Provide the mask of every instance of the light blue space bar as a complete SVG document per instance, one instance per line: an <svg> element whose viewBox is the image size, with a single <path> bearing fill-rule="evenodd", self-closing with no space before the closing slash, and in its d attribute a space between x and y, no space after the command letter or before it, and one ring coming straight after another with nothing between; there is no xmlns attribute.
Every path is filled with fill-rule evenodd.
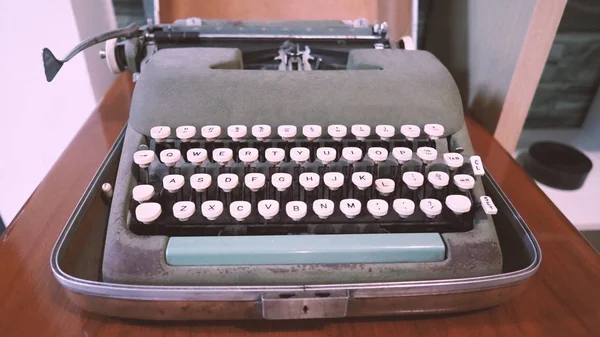
<svg viewBox="0 0 600 337"><path fill-rule="evenodd" d="M308 264L365 263L387 263L444 261L445 257L445 246L439 233L402 233L400 234L356 234L320 235L253 236L189 237L170 237L166 251L166 264L180 266L255 265Z"/></svg>

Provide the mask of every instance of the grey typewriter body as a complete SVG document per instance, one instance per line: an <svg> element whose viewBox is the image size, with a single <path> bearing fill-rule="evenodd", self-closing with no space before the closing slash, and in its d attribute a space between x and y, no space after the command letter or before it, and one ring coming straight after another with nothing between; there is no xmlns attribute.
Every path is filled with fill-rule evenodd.
<svg viewBox="0 0 600 337"><path fill-rule="evenodd" d="M385 295L386 284L501 277L505 263L495 220L497 212L507 211L506 200L489 182L481 161L474 152L465 126L460 94L449 72L433 55L425 51L390 48L380 27L353 26L343 22L237 23L186 20L133 37L121 38L111 45L113 69L133 71L136 82L128 124L124 133L114 180L110 186L100 278L106 284L148 287L330 287L371 284ZM283 187L280 177L290 178L289 184ZM256 159L243 157L256 151Z"/></svg>

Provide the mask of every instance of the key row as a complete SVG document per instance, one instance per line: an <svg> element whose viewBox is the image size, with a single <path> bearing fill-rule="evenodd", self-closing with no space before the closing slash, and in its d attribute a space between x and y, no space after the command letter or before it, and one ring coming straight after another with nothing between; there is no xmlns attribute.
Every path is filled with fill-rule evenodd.
<svg viewBox="0 0 600 337"><path fill-rule="evenodd" d="M341 158L349 164L367 160L379 164L391 158L389 153L387 149L380 147L372 147L368 149L366 156L363 156L363 151L357 147L344 147L342 151ZM186 155L187 161L198 166L204 164L208 159L207 149L199 148L188 149ZM168 166L173 166L183 158L179 149L167 149L161 151L159 156L161 162ZM217 148L212 151L212 159L221 165L225 165L234 160L233 150L229 148ZM316 158L326 166L335 161L337 157L336 149L329 147L321 147L316 150ZM148 167L155 159L155 153L151 150L141 150L134 153L134 162L142 168ZM240 161L247 165L251 165L259 160L259 151L255 148L243 148L238 151L238 157ZM310 157L310 149L303 147L296 147L289 150L290 159L299 165L309 161ZM280 148L268 148L265 152L265 159L274 166L286 160L286 151ZM405 147L394 147L391 152L391 157L399 164L403 164L413 158L413 151ZM459 168L464 164L464 157L458 153L444 153L442 157L445 164L452 170ZM416 152L417 157L426 164L430 163L438 158L438 153L436 149L429 147L419 147ZM476 176L484 175L484 171L480 156L471 156L469 159Z"/></svg>
<svg viewBox="0 0 600 337"><path fill-rule="evenodd" d="M264 124L259 124L251 127L250 131L251 135L259 141L263 141L273 136L272 126ZM276 134L282 139L288 141L292 141L298 137L298 127L294 125L281 125L276 128ZM248 137L248 127L244 125L229 125L226 130L227 136L235 141L239 141ZM350 127L350 134L356 139L360 141L364 140L371 136L372 132L370 125L360 124L355 124ZM340 124L334 124L327 127L327 135L336 141L340 141L348 136L348 127ZM313 141L323 137L323 128L319 125L304 125L301 129L302 135L308 140ZM222 136L222 128L217 125L205 125L200 130L200 136L209 141L213 141ZM183 142L187 142L197 136L197 130L195 126L188 125L177 127L175 131L177 137ZM163 142L171 136L171 128L167 126L156 126L150 129L150 136L157 142ZM396 127L392 125L377 125L375 128L375 134L382 140L386 141L396 136ZM444 135L444 127L439 124L425 124L423 128L424 133L432 140L438 139ZM401 125L400 132L406 139L411 141L421 135L421 128L416 125Z"/></svg>
<svg viewBox="0 0 600 337"><path fill-rule="evenodd" d="M327 172L321 177L318 173L306 172L299 175L298 182L305 191L312 191L319 187L322 179L324 185L332 191L338 190L346 183L345 176L338 172ZM374 179L372 174L368 172L354 172L350 180L353 186L360 190L365 190L373 186L384 197L396 191L396 182L392 179L386 178ZM217 187L227 194L241 185L240 178L237 174L224 173L217 176ZM210 174L198 173L190 176L190 187L200 194L210 188L214 181ZM169 174L164 177L162 181L164 190L175 194L185 186L185 176L178 174ZM244 176L244 185L253 192L257 192L266 186L267 179L264 173L249 173ZM282 193L292 186L293 178L290 173L276 173L271 176L270 184ZM425 178L421 172L409 171L402 174L402 182L411 190L416 190L424 184ZM139 202L149 201L156 193L153 185L144 184L133 187L133 199ZM427 181L436 189L441 189L449 185L450 177L446 172L438 171L430 171L427 176ZM455 174L452 181L460 190L465 192L474 188L475 180L472 176L465 174Z"/></svg>
<svg viewBox="0 0 600 337"><path fill-rule="evenodd" d="M136 207L135 214L137 220L148 225L158 219L162 213L162 207L159 203L152 202L140 204ZM445 198L446 207L456 214L460 215L469 212L472 206L471 200L467 197L462 195L450 195ZM241 223L252 214L252 203L245 201L234 201L229 204L229 215ZM189 201L179 201L172 206L172 215L183 222L189 220L196 211L196 203ZM202 203L200 209L202 215L211 222L223 214L225 208L223 202L216 200L210 200ZM285 214L294 221L299 221L307 216L309 209L307 203L300 201L290 201L285 204ZM280 203L276 200L268 199L259 201L257 205L257 212L266 220L271 220L280 213ZM321 219L327 219L335 212L335 202L328 199L316 199L312 204L312 211ZM426 198L419 201L419 208L428 218L434 218L441 214L443 206L438 199ZM347 218L352 219L362 212L362 202L356 199L344 199L339 202L338 208ZM415 213L416 205L412 200L403 198L393 200L392 209L402 218L406 218ZM382 199L371 199L366 204L367 211L376 219L386 216L390 208L388 202ZM497 208L488 196L481 196L480 201L485 214L497 214Z"/></svg>

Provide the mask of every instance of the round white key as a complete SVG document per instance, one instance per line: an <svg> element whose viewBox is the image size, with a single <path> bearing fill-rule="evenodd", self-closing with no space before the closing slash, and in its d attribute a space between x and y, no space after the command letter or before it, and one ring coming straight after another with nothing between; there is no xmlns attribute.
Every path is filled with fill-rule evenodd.
<svg viewBox="0 0 600 337"><path fill-rule="evenodd" d="M380 147L370 147L368 150L368 155L371 160L377 164L379 164L387 160L388 156L388 152L387 149Z"/></svg>
<svg viewBox="0 0 600 337"><path fill-rule="evenodd" d="M286 213L292 220L297 221L301 220L302 218L306 216L307 212L307 204L301 201L291 201L286 204Z"/></svg>
<svg viewBox="0 0 600 337"><path fill-rule="evenodd" d="M175 165L181 158L181 154L179 150L177 149L165 149L160 152L160 160L166 165L170 167Z"/></svg>
<svg viewBox="0 0 600 337"><path fill-rule="evenodd" d="M446 172L440 171L430 171L427 177L428 181L432 184L435 189L440 189L448 185L449 181L449 176Z"/></svg>
<svg viewBox="0 0 600 337"><path fill-rule="evenodd" d="M336 149L329 147L321 147L316 150L316 155L319 160L321 160L324 165L326 165L333 161L335 161L337 153L336 154Z"/></svg>
<svg viewBox="0 0 600 337"><path fill-rule="evenodd" d="M342 173L338 172L328 172L324 174L323 179L325 185L331 190L336 190L343 186L344 182L344 176Z"/></svg>
<svg viewBox="0 0 600 337"><path fill-rule="evenodd" d="M255 125L253 126L251 131L253 136L259 141L263 141L271 136L271 126L263 124L258 124L260 125Z"/></svg>
<svg viewBox="0 0 600 337"><path fill-rule="evenodd" d="M442 205L440 201L436 199L426 198L427 199L422 199L420 202L420 208L427 217L432 218L433 218L441 213L442 209Z"/></svg>
<svg viewBox="0 0 600 337"><path fill-rule="evenodd" d="M231 125L227 127L227 136L229 136L234 142L238 142L244 138L248 133L248 129L249 128L244 125Z"/></svg>
<svg viewBox="0 0 600 337"><path fill-rule="evenodd" d="M372 185L373 181L373 177L371 173L365 172L354 172L352 175L352 181L355 186L360 190L364 190Z"/></svg>
<svg viewBox="0 0 600 337"><path fill-rule="evenodd" d="M424 181L424 179L423 175L419 172L411 171L407 172L405 172L402 177L403 182L407 185L409 189L414 190L418 189L419 187L423 185Z"/></svg>
<svg viewBox="0 0 600 337"><path fill-rule="evenodd" d="M197 129L193 126L180 126L176 128L176 134L179 139L183 142L187 142L196 135Z"/></svg>
<svg viewBox="0 0 600 337"><path fill-rule="evenodd" d="M190 184L192 188L198 192L202 192L209 188L212 183L212 176L208 174L204 173L196 173L198 174L193 174L190 178Z"/></svg>
<svg viewBox="0 0 600 337"><path fill-rule="evenodd" d="M322 133L322 127L319 125L305 125L302 130L303 134L308 140L313 141L321 137Z"/></svg>
<svg viewBox="0 0 600 337"><path fill-rule="evenodd" d="M388 202L382 199L370 199L367 203L367 209L370 214L375 218L377 219L387 215L389 208Z"/></svg>
<svg viewBox="0 0 600 337"><path fill-rule="evenodd" d="M433 148L429 147L419 147L417 150L417 155L422 161L426 163L430 163L431 162L437 158L437 150Z"/></svg>
<svg viewBox="0 0 600 337"><path fill-rule="evenodd" d="M247 165L250 165L259 159L259 153L258 149L254 148L241 148L238 153L238 157L243 163Z"/></svg>
<svg viewBox="0 0 600 337"><path fill-rule="evenodd" d="M224 165L228 163L229 161L233 159L233 153L232 149L228 148L217 148L213 150L213 160L220 164L220 165Z"/></svg>
<svg viewBox="0 0 600 337"><path fill-rule="evenodd" d="M138 202L141 203L149 200L154 196L155 192L154 186L145 184L143 185L138 185L133 188L132 195L133 199Z"/></svg>
<svg viewBox="0 0 600 337"><path fill-rule="evenodd" d="M288 141L292 141L296 137L297 131L297 127L294 125L280 125L277 130L278 134L283 140Z"/></svg>
<svg viewBox="0 0 600 337"><path fill-rule="evenodd" d="M356 124L351 126L351 132L356 138L356 139L360 141L364 141L367 137L369 137L371 130L370 126L361 124Z"/></svg>
<svg viewBox="0 0 600 337"><path fill-rule="evenodd" d="M314 213L321 219L326 219L333 214L335 206L333 201L328 199L316 199L318 200L314 200L312 207Z"/></svg>
<svg viewBox="0 0 600 337"><path fill-rule="evenodd" d="M403 198L398 198L400 199L395 199L393 203L393 208L396 213L402 218L406 218L414 213L415 208L415 204L412 200Z"/></svg>
<svg viewBox="0 0 600 337"><path fill-rule="evenodd" d="M438 124L425 124L423 129L425 133L429 136L430 139L434 140L438 139L443 136L444 132L444 128L442 125Z"/></svg>
<svg viewBox="0 0 600 337"><path fill-rule="evenodd" d="M221 127L217 125L208 125L201 128L201 133L202 137L206 138L207 141L213 141L221 135Z"/></svg>
<svg viewBox="0 0 600 337"><path fill-rule="evenodd" d="M415 138L419 137L420 133L420 129L418 126L414 125L402 125L400 130L403 135L410 141L411 141Z"/></svg>
<svg viewBox="0 0 600 337"><path fill-rule="evenodd" d="M251 206L250 202L244 201L235 201L230 204L230 215L238 221L244 221L251 213Z"/></svg>
<svg viewBox="0 0 600 337"><path fill-rule="evenodd" d="M263 187L264 187L266 179L264 174L262 173L248 173L244 178L245 184L251 191L255 192L259 190Z"/></svg>
<svg viewBox="0 0 600 337"><path fill-rule="evenodd" d="M239 177L235 174L227 173L223 173L225 174L220 174L217 179L217 183L219 188L221 188L224 192L228 193L229 192L238 186L239 182Z"/></svg>
<svg viewBox="0 0 600 337"><path fill-rule="evenodd" d="M461 154L457 153L444 153L443 156L444 163L451 169L453 170L459 168L463 165L464 161L463 157Z"/></svg>
<svg viewBox="0 0 600 337"><path fill-rule="evenodd" d="M285 150L280 148L267 148L265 152L265 157L267 161L274 165L278 164L279 163L285 159Z"/></svg>
<svg viewBox="0 0 600 337"><path fill-rule="evenodd" d="M282 192L284 191L291 186L292 182L292 177L290 174L286 173L276 173L272 175L271 179L271 183L278 191Z"/></svg>
<svg viewBox="0 0 600 337"><path fill-rule="evenodd" d="M148 203L143 203L137 206L135 211L136 219L141 222L147 224L152 222L158 218L162 214L162 209L160 204L155 202L150 202Z"/></svg>
<svg viewBox="0 0 600 337"><path fill-rule="evenodd" d="M301 173L299 177L299 182L302 187L307 191L311 191L318 187L318 186L320 182L320 177L317 173L309 172L304 172L306 173Z"/></svg>
<svg viewBox="0 0 600 337"><path fill-rule="evenodd" d="M489 215L493 215L497 214L498 210L492 200L489 196L481 196L480 199L482 207L485 213Z"/></svg>
<svg viewBox="0 0 600 337"><path fill-rule="evenodd" d="M328 134L336 141L341 141L347 134L347 127L344 125L332 125L328 126Z"/></svg>
<svg viewBox="0 0 600 337"><path fill-rule="evenodd" d="M303 147L295 147L291 149L290 150L290 158L298 164L301 164L309 160L310 152L311 151L307 148Z"/></svg>
<svg viewBox="0 0 600 337"><path fill-rule="evenodd" d="M340 201L340 211L348 218L353 218L360 214L361 210L361 206L362 206L360 201L356 199L344 199Z"/></svg>
<svg viewBox="0 0 600 337"><path fill-rule="evenodd" d="M381 139L382 140L386 141L395 136L395 127L391 125L377 125L376 128L376 133Z"/></svg>
<svg viewBox="0 0 600 337"><path fill-rule="evenodd" d="M467 197L463 195L448 195L445 200L446 206L456 214L462 214L470 211L471 207L471 200Z"/></svg>
<svg viewBox="0 0 600 337"><path fill-rule="evenodd" d="M483 176L485 173L482 162L480 156L472 156L469 158L472 166L473 172L475 176Z"/></svg>
<svg viewBox="0 0 600 337"><path fill-rule="evenodd" d="M175 174L168 174L170 175L166 175L163 179L163 186L168 192L173 193L177 192L178 190L182 188L185 182L185 179L183 175Z"/></svg>
<svg viewBox="0 0 600 337"><path fill-rule="evenodd" d="M392 155L400 165L412 159L413 154L412 150L406 147L394 147L392 151Z"/></svg>
<svg viewBox="0 0 600 337"><path fill-rule="evenodd" d="M208 220L213 221L217 219L223 212L224 211L224 207L222 202L218 200L210 200L202 203L201 207L201 211L202 215L208 219Z"/></svg>
<svg viewBox="0 0 600 337"><path fill-rule="evenodd" d="M465 174L456 174L453 179L455 184L459 189L464 191L469 190L473 188L475 184L475 180L472 176Z"/></svg>
<svg viewBox="0 0 600 337"><path fill-rule="evenodd" d="M197 166L201 165L207 158L207 153L206 149L200 148L193 148L188 150L186 156L188 161Z"/></svg>
<svg viewBox="0 0 600 337"><path fill-rule="evenodd" d="M227 129L227 133L230 138L234 141L239 141L245 137L246 137L247 133L247 127L244 125L229 125Z"/></svg>
<svg viewBox="0 0 600 337"><path fill-rule="evenodd" d="M374 183L377 191L384 196L394 192L395 188L395 184L394 180L386 178L379 178L381 179L376 179Z"/></svg>
<svg viewBox="0 0 600 337"><path fill-rule="evenodd" d="M166 138L170 136L171 132L171 128L167 126L158 126L151 128L150 133L151 137L158 143L159 143L163 142Z"/></svg>
<svg viewBox="0 0 600 337"><path fill-rule="evenodd" d="M133 157L136 164L143 168L147 167L151 164L155 157L155 153L151 150L141 150L135 152Z"/></svg>
<svg viewBox="0 0 600 337"><path fill-rule="evenodd" d="M276 216L279 212L279 210L280 206L278 201L274 200L263 200L259 201L257 206L259 214L266 220L269 220Z"/></svg>
<svg viewBox="0 0 600 337"><path fill-rule="evenodd" d="M195 212L195 205L193 202L189 201L178 201L180 202L176 202L173 206L173 215L178 219L181 221L187 221Z"/></svg>
<svg viewBox="0 0 600 337"><path fill-rule="evenodd" d="M344 158L347 162L351 164L360 161L363 157L361 148L356 147L346 147L342 149L342 158Z"/></svg>

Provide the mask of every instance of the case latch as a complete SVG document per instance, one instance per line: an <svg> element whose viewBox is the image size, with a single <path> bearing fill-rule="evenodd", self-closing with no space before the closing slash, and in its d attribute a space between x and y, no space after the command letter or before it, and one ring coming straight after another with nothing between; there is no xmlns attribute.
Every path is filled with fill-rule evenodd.
<svg viewBox="0 0 600 337"><path fill-rule="evenodd" d="M310 292L283 293L271 293L263 294L261 298L262 310L262 318L275 320L282 319L302 319L325 318L337 318L346 316L349 297L348 291L322 291Z"/></svg>

